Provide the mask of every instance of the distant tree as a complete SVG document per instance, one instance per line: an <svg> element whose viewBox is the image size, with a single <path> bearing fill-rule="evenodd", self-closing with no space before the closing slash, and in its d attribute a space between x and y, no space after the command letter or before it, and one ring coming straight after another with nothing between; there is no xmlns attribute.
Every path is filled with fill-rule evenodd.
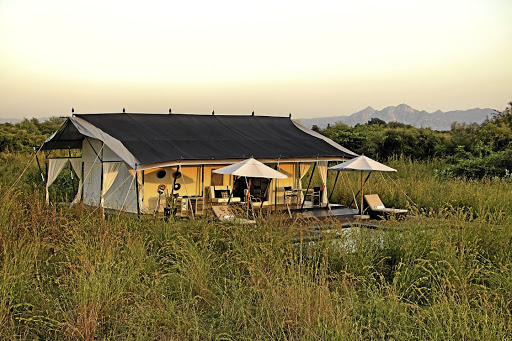
<svg viewBox="0 0 512 341"><path fill-rule="evenodd" d="M491 121L498 124L502 123L506 124L510 127L512 127L512 101L510 101L507 106L502 112L495 110L492 117Z"/></svg>
<svg viewBox="0 0 512 341"><path fill-rule="evenodd" d="M312 128L312 130L316 132L320 132L321 131L318 125L313 125Z"/></svg>
<svg viewBox="0 0 512 341"><path fill-rule="evenodd" d="M370 119L367 123L367 125L386 125L386 122L384 120L374 117Z"/></svg>

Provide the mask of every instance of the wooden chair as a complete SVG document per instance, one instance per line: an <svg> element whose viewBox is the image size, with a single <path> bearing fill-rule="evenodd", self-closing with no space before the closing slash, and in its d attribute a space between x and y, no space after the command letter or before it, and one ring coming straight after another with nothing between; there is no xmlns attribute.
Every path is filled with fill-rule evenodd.
<svg viewBox="0 0 512 341"><path fill-rule="evenodd" d="M208 200L208 201L213 204L228 203L228 201L231 203L239 202L242 200L238 197L231 197L231 200L229 197L231 190L229 186L210 186L206 188Z"/></svg>
<svg viewBox="0 0 512 341"><path fill-rule="evenodd" d="M321 199L322 187L313 187L312 200L313 207L314 206L321 206Z"/></svg>
<svg viewBox="0 0 512 341"><path fill-rule="evenodd" d="M298 201L299 196L297 192L293 191L292 187L290 186L286 186L284 187L283 188L283 194L284 202L285 202L287 206L289 202L289 204L295 203L295 205L298 205Z"/></svg>
<svg viewBox="0 0 512 341"><path fill-rule="evenodd" d="M291 218L292 214L291 216L290 204L294 203L295 204L295 208L298 208L299 202L299 196L297 192L293 191L292 187L290 186L284 186L283 189L283 196L284 202L287 208L287 210Z"/></svg>
<svg viewBox="0 0 512 341"><path fill-rule="evenodd" d="M369 215L373 218L379 217L388 218L393 215L399 218L403 218L408 212L408 210L403 209L387 208L382 202L378 194L371 194L367 195L364 195L364 199L367 206L366 210Z"/></svg>

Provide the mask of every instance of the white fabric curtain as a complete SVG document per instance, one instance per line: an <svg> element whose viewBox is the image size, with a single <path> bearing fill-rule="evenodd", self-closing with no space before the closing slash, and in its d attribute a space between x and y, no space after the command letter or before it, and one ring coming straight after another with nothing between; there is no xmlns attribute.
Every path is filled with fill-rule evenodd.
<svg viewBox="0 0 512 341"><path fill-rule="evenodd" d="M48 170L46 186L46 202L49 203L49 186L53 183L68 161L68 158L63 158L61 159L49 159L48 162Z"/></svg>
<svg viewBox="0 0 512 341"><path fill-rule="evenodd" d="M120 162L111 162L107 163L103 163L103 187L101 191L101 196L100 205L103 206L104 204L104 197L107 192L110 188L114 182L119 172L119 171L121 164Z"/></svg>
<svg viewBox="0 0 512 341"><path fill-rule="evenodd" d="M297 173L298 171L297 177L297 181L296 188L303 189L302 182L302 180L306 175L311 165L311 163L299 163L297 167ZM300 201L301 203L304 199L304 193L300 191L299 196Z"/></svg>
<svg viewBox="0 0 512 341"><path fill-rule="evenodd" d="M300 174L300 178L298 175L298 181L297 188L303 189L302 188L302 179L304 178L308 171L311 165L311 163L300 163L299 165Z"/></svg>
<svg viewBox="0 0 512 341"><path fill-rule="evenodd" d="M82 192L82 197L84 204L93 206L97 206L100 204L101 188L100 186L101 180L102 167L101 162L95 162L95 163L84 161L84 174Z"/></svg>
<svg viewBox="0 0 512 341"><path fill-rule="evenodd" d="M129 167L125 162L121 162L117 175L113 183L104 196L104 200L103 207L127 212L137 212L136 203L135 179L128 167Z"/></svg>
<svg viewBox="0 0 512 341"><path fill-rule="evenodd" d="M80 202L83 185L82 172L82 159L80 158L70 158L69 160L71 164L73 169L79 180L79 184L77 193L75 197L72 202L74 204Z"/></svg>
<svg viewBox="0 0 512 341"><path fill-rule="evenodd" d="M327 193L327 185L326 187L327 182L327 178L328 162L326 161L318 161L317 166L319 173L323 186L322 197L321 202L323 203L327 203L328 198Z"/></svg>

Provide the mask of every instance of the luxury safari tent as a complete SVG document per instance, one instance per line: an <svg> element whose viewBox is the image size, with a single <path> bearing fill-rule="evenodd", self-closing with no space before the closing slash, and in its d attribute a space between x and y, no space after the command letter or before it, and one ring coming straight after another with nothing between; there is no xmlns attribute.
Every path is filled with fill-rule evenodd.
<svg viewBox="0 0 512 341"><path fill-rule="evenodd" d="M299 202L313 196L301 187L301 180L312 165L325 183L316 202L317 206L327 205L327 190L326 185L328 162L352 159L356 154L325 137L307 128L298 120L288 117L212 115L185 114L143 114L115 113L111 114L75 114L68 118L58 131L46 140L40 149L47 154L47 189L69 162L80 181L74 202L134 213L154 213L177 208L177 215L202 214L204 206L224 202L236 203L244 200L246 182L235 176L212 172L218 169L252 157L286 175L286 179L253 178L249 196L265 207L276 208L283 207L287 198L285 192L294 189ZM71 150L79 157L71 158Z"/></svg>

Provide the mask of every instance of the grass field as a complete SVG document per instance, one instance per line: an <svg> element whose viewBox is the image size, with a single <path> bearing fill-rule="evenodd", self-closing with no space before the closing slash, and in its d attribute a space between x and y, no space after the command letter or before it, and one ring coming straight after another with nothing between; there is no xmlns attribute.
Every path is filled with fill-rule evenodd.
<svg viewBox="0 0 512 341"><path fill-rule="evenodd" d="M267 339L308 340L358 340L369 339L426 340L506 340L512 338L512 183L504 179L464 180L439 180L434 175L438 161L418 163L400 159L389 163L400 171L390 176L398 185L378 174L373 174L368 183L368 192L379 193L386 204L403 207L409 204L404 192L416 203L416 218L404 222L388 221L378 230L354 228L340 237L333 233L314 243L296 241L305 234L303 225L284 226L278 216L259 221L256 227L220 224L211 220L165 222L149 218L139 220L122 216L110 216L105 220L81 205L72 208L47 206L37 185L37 169L33 165L17 187L9 188L23 168L24 155L2 155L0 199L0 339L39 339L244 340ZM357 174L347 174L343 191L336 192L333 197L342 202L349 202L358 187Z"/></svg>

